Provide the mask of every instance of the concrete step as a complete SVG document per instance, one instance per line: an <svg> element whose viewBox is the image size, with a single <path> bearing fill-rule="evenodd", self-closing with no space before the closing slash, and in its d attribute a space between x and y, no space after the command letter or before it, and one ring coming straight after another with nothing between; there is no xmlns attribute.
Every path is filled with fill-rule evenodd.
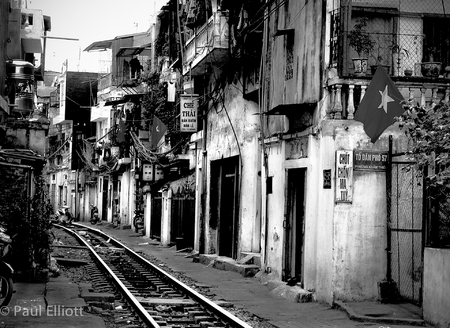
<svg viewBox="0 0 450 328"><path fill-rule="evenodd" d="M250 252L241 252L241 258L238 262L241 264L252 264L261 267L261 255L260 253Z"/></svg>
<svg viewBox="0 0 450 328"><path fill-rule="evenodd" d="M260 271L260 267L256 265L250 264L240 264L235 260L231 258L214 255L206 254L199 254L199 262L205 265L207 265L220 270L237 272L238 273L245 277L252 277Z"/></svg>

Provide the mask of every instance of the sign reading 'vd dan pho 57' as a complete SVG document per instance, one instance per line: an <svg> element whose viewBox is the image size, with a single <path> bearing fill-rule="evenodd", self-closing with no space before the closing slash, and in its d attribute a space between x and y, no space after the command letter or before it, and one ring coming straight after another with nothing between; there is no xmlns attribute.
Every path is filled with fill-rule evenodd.
<svg viewBox="0 0 450 328"><path fill-rule="evenodd" d="M190 94L181 94L180 97L180 132L197 132L197 125L198 99L198 95Z"/></svg>
<svg viewBox="0 0 450 328"><path fill-rule="evenodd" d="M388 152L379 151L359 150L354 150L354 169L357 170L383 171L386 170L386 166L388 159Z"/></svg>

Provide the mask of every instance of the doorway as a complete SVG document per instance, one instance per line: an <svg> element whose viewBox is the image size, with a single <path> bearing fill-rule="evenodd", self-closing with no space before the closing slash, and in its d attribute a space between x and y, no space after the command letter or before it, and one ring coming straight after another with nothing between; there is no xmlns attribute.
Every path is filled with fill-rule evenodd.
<svg viewBox="0 0 450 328"><path fill-rule="evenodd" d="M107 217L108 211L107 213L108 203L108 189L109 181L107 177L103 177L103 184L101 185L102 191L102 211L101 218L103 221L107 221Z"/></svg>
<svg viewBox="0 0 450 328"><path fill-rule="evenodd" d="M239 229L238 214L238 198L239 179L238 174L239 160L238 156L226 159L217 161L211 164L211 204L212 212L211 210L212 219L210 223L212 229L217 225L218 233L218 255L236 259L238 254L238 233Z"/></svg>
<svg viewBox="0 0 450 328"><path fill-rule="evenodd" d="M285 240L283 258L283 273L282 280L294 284L300 283L303 287L304 255L305 212L306 176L306 169L301 168L297 169L291 169L287 171L287 188L286 211L285 219L283 223Z"/></svg>

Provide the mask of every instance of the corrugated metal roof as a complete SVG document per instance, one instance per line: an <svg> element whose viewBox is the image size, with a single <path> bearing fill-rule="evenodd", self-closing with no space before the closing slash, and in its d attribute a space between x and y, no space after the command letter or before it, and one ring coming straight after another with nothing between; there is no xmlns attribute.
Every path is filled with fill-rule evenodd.
<svg viewBox="0 0 450 328"><path fill-rule="evenodd" d="M109 49L111 49L112 43L113 40L105 40L101 41L98 41L94 42L82 51L90 52L88 51L99 51Z"/></svg>
<svg viewBox="0 0 450 328"><path fill-rule="evenodd" d="M128 57L138 55L147 56L151 56L151 45L149 44L147 45L138 46L130 47L121 47L118 52L117 51L116 57Z"/></svg>

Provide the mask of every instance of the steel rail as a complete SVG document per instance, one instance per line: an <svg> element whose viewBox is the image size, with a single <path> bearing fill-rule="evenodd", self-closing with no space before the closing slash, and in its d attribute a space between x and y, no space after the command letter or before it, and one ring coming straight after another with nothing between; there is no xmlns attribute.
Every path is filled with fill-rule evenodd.
<svg viewBox="0 0 450 328"><path fill-rule="evenodd" d="M134 251L130 248L114 238L100 230L87 226L75 223L73 225L93 231L107 239L123 248L132 255L136 258L148 265L154 270L172 282L178 288L186 293L186 294L195 299L201 304L223 319L230 323L232 323L234 327L241 328L252 328L252 327L215 303L202 295L185 284L158 267Z"/></svg>
<svg viewBox="0 0 450 328"><path fill-rule="evenodd" d="M61 228L65 230L69 233L73 235L88 248L102 266L108 273L113 278L114 282L119 288L123 295L126 297L130 304L136 311L138 315L144 323L150 327L157 328L161 328L158 324L150 315L147 311L134 296L130 292L127 288L120 280L111 269L103 260L91 246L76 232L62 225L54 224L54 226ZM82 226L81 224L76 226Z"/></svg>

